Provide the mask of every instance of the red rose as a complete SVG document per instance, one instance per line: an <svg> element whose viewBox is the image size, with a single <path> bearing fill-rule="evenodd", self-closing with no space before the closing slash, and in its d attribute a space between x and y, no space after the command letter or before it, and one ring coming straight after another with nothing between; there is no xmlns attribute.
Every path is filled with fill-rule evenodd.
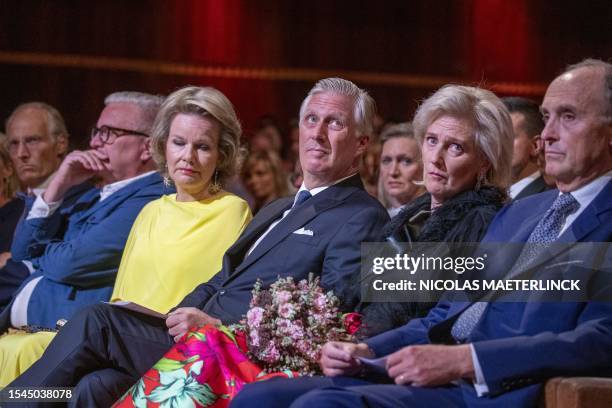
<svg viewBox="0 0 612 408"><path fill-rule="evenodd" d="M343 316L344 321L344 327L347 333L351 335L355 334L359 329L362 323L362 315L358 313L348 313Z"/></svg>

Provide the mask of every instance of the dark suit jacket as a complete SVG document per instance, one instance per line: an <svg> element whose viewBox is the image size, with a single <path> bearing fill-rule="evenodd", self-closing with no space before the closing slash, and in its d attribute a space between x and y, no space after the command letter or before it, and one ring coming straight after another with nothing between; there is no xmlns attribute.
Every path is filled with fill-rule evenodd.
<svg viewBox="0 0 612 408"><path fill-rule="evenodd" d="M222 270L208 282L200 285L182 301L178 307L197 307L226 323L237 322L247 312L254 283L260 278L265 288L281 277L291 276L297 280L306 279L311 272L321 277L321 286L332 291L343 301L343 309L348 310L355 306L358 300L351 287L360 277L360 246L362 241L375 241L388 219L387 211L373 198L366 193L358 174L321 192L297 207L269 232L250 255L245 258L245 254L262 233L292 205L293 198L279 199L260 210L239 239L224 255ZM312 232L299 234L298 230Z"/></svg>
<svg viewBox="0 0 612 408"><path fill-rule="evenodd" d="M531 406L537 404L543 381L554 376L565 375L612 375L612 303L584 302L546 303L536 302L490 303L468 340L476 351L491 397L477 398L474 388L467 384L460 385L467 406ZM413 320L403 327L382 334L366 341L378 356L389 354L409 344L447 343L451 341L450 330L459 315L468 307L470 303L441 301L425 318ZM559 194L558 190L552 190L544 193L511 203L499 213L492 223L483 242L525 242L546 211ZM594 200L559 238L558 242L609 242L612 237L612 182L609 182ZM539 265L553 265L557 259L555 254Z"/></svg>
<svg viewBox="0 0 612 408"><path fill-rule="evenodd" d="M515 200L521 199L535 194L538 194L551 189L552 188L545 183L544 178L541 176L535 179L521 190L514 199Z"/></svg>
<svg viewBox="0 0 612 408"><path fill-rule="evenodd" d="M21 197L16 197L0 208L0 253L5 252L10 252L10 249L15 229L23 213L24 207L24 201Z"/></svg>

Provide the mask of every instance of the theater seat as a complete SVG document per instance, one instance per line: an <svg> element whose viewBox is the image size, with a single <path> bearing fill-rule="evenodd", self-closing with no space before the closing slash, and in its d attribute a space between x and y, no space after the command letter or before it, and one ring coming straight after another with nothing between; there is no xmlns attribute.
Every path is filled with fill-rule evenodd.
<svg viewBox="0 0 612 408"><path fill-rule="evenodd" d="M576 377L562 378L560 377L549 380L546 384L541 407L546 408L607 408L612 407L612 378L582 377Z"/></svg>

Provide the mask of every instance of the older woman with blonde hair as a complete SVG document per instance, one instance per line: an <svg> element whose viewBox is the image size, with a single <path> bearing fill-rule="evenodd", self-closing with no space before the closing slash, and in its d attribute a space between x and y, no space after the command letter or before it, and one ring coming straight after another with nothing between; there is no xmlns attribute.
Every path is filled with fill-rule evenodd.
<svg viewBox="0 0 612 408"><path fill-rule="evenodd" d="M510 182L513 139L513 129L509 113L499 98L489 91L480 88L448 84L440 89L422 103L416 113L413 121L414 133L420 147L423 164L423 180L426 193L409 203L386 227L384 233L386 240L392 243L411 242L438 242L471 243L480 241L497 212L507 200L507 189ZM421 303L363 303L359 309L364 315L364 326L363 335L370 336L403 324L412 318L424 315L433 304Z"/></svg>
<svg viewBox="0 0 612 408"><path fill-rule="evenodd" d="M223 186L238 170L243 154L240 144L241 128L231 102L219 91L213 88L189 86L178 90L166 98L154 123L151 136L152 154L167 183L175 186L176 194L164 196L146 206L136 220L125 248L111 300L125 300L135 302L159 312L164 313L177 304L197 285L208 280L221 269L222 257L228 247L236 240L251 218L247 203L233 194L223 191Z"/></svg>

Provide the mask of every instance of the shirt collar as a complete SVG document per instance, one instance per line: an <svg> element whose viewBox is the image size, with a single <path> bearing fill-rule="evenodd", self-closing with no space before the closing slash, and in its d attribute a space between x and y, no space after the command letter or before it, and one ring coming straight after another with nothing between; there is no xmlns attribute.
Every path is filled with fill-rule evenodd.
<svg viewBox="0 0 612 408"><path fill-rule="evenodd" d="M317 187L310 190L308 190L305 186L304 181L302 184L299 189L296 193L296 197L298 196L301 191L305 190L310 192L310 193L313 197L317 194L323 191L329 187L333 185L337 184L353 176L358 173L354 173L350 175L340 179L328 185Z"/></svg>
<svg viewBox="0 0 612 408"><path fill-rule="evenodd" d="M135 181L150 175L156 171L150 171L131 178L122 180L106 185L101 189L100 194L100 201L104 200L119 190Z"/></svg>
<svg viewBox="0 0 612 408"><path fill-rule="evenodd" d="M589 205L594 198L598 195L612 178L612 169L605 174L595 179L589 183L585 185L574 191L570 192L575 199L579 202L580 208L584 208ZM559 195L563 194L560 191Z"/></svg>

